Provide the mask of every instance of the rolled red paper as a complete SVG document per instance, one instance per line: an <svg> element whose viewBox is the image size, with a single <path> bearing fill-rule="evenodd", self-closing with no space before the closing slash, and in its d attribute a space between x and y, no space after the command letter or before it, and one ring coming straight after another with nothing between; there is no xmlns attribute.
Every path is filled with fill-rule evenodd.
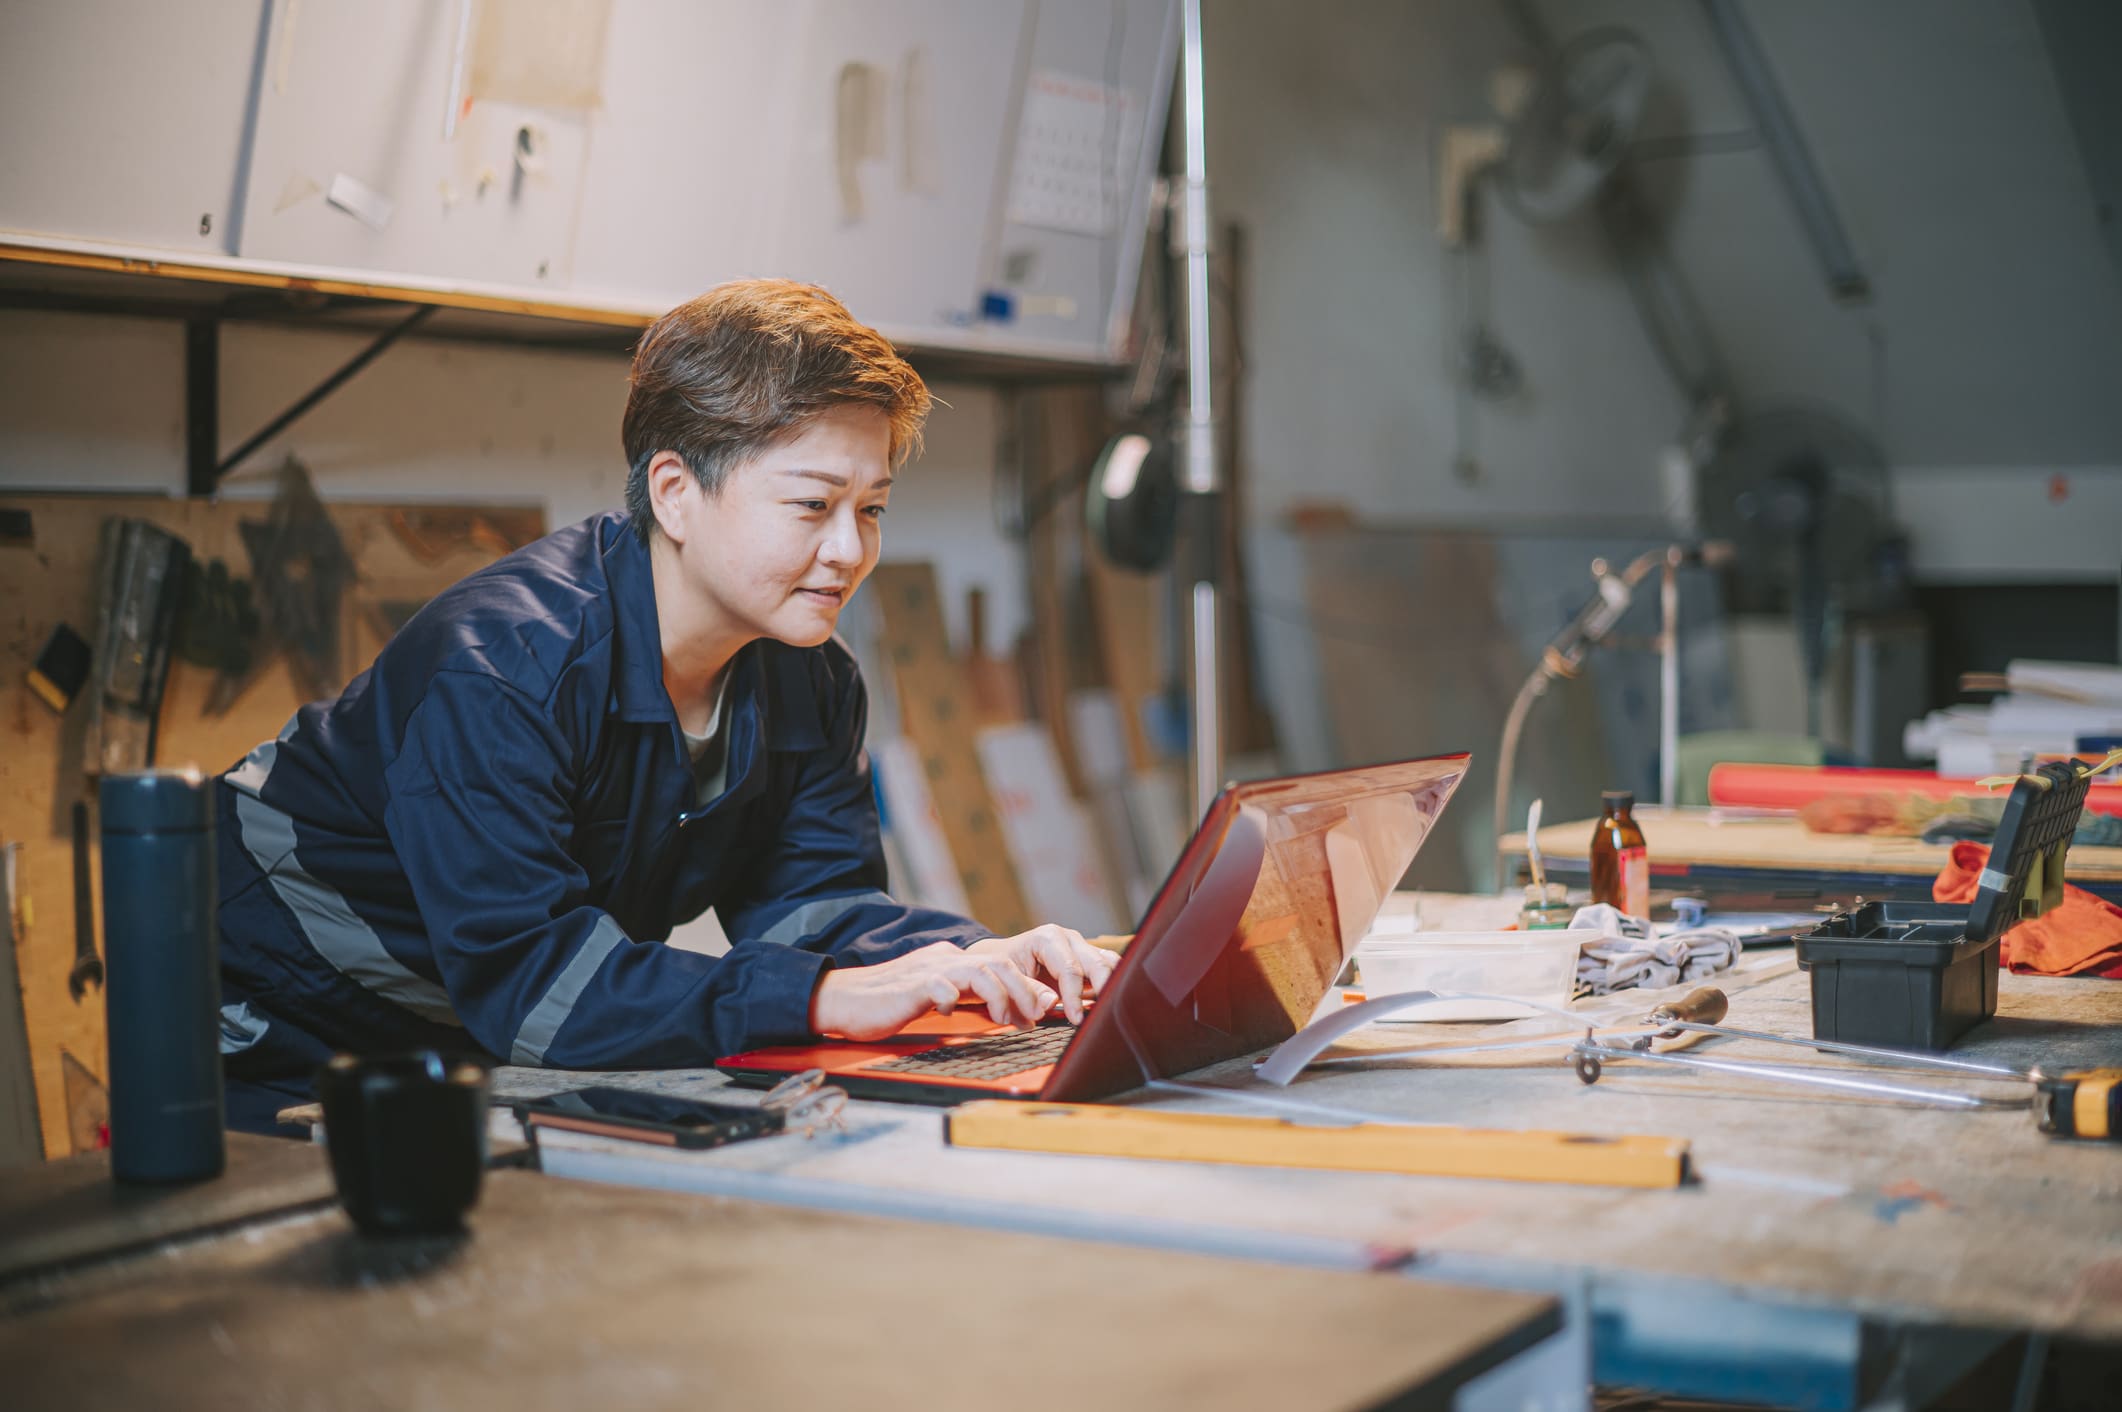
<svg viewBox="0 0 2122 1412"><path fill-rule="evenodd" d="M1901 793L1939 799L1988 794L1974 778L1946 777L1919 770L1755 764L1724 762L1712 767L1707 788L1712 805L1737 808L1767 808L1797 810L1817 800L1844 796ZM2090 784L2085 808L2092 812L2122 816L2122 784L2103 777Z"/></svg>

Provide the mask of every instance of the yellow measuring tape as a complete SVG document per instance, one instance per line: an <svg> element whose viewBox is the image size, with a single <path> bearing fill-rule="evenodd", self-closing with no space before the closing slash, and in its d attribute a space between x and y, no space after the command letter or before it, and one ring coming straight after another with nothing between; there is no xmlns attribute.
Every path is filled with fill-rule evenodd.
<svg viewBox="0 0 2122 1412"><path fill-rule="evenodd" d="M2122 1069L2102 1069L2067 1075L2043 1087L2069 1087L2071 1122L2068 1135L2088 1139L2108 1139L2120 1136L2112 1128L2113 1098L2118 1085L2122 1085ZM2050 1130L2059 1130L2050 1123Z"/></svg>

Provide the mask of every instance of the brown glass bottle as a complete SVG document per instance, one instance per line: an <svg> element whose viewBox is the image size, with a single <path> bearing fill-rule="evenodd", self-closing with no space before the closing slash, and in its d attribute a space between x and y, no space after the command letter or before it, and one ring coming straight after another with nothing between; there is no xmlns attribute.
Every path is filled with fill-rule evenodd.
<svg viewBox="0 0 2122 1412"><path fill-rule="evenodd" d="M1607 791L1602 794L1603 813L1596 824L1590 854L1591 895L1593 903L1608 903L1630 916L1648 919L1650 863L1645 838L1632 815L1633 795L1627 791Z"/></svg>

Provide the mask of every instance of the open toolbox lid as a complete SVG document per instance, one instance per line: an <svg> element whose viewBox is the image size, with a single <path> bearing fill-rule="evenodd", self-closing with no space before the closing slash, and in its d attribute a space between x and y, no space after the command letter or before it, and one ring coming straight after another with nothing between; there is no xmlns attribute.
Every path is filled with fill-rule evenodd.
<svg viewBox="0 0 2122 1412"><path fill-rule="evenodd" d="M1967 918L1967 939L1981 943L2001 936L2014 925L2061 904L2065 858L2086 798L2091 775L2079 761L2065 759L2048 762L2019 777L2008 799Z"/></svg>

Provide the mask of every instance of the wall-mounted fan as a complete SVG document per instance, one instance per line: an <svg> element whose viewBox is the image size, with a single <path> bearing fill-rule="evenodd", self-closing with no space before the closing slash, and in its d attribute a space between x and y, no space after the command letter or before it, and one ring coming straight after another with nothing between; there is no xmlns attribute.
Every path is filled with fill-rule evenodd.
<svg viewBox="0 0 2122 1412"><path fill-rule="evenodd" d="M1656 70L1648 46L1633 32L1616 26L1588 30L1559 47L1542 67L1530 97L1511 126L1497 182L1507 204L1524 219L1537 225L1559 222L1588 207L1595 213L1632 295L1652 346L1691 406L1690 443L1706 443L1729 416L1731 399L1727 378L1698 306L1667 256L1654 214L1638 189L1628 157L1652 94Z"/></svg>
<svg viewBox="0 0 2122 1412"><path fill-rule="evenodd" d="M1624 162L1650 96L1655 69L1647 45L1629 30L1608 27L1588 31L1563 46L1542 70L1531 95L1513 123L1499 174L1503 196L1523 219L1548 224L1573 214L1591 198Z"/></svg>

